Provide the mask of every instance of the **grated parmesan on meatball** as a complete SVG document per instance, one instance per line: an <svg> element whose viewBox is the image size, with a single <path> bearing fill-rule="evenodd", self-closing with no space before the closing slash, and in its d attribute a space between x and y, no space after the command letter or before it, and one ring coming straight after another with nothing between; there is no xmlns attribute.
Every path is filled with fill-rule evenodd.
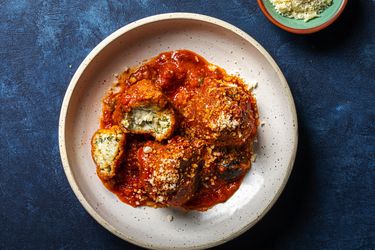
<svg viewBox="0 0 375 250"><path fill-rule="evenodd" d="M221 80L212 80L204 84L200 91L196 94L182 111L183 116L182 127L188 137L202 139L216 145L224 146L231 145L242 145L248 138L256 133L256 114L252 102L251 94L246 91L240 86L229 81Z"/></svg>
<svg viewBox="0 0 375 250"><path fill-rule="evenodd" d="M144 182L149 195L155 202L175 206L180 206L189 200L193 195L197 187L198 174L203 162L201 157L203 146L199 141L191 141L178 136L172 139L165 145L155 142L147 142L144 147L140 152L141 166L141 178Z"/></svg>

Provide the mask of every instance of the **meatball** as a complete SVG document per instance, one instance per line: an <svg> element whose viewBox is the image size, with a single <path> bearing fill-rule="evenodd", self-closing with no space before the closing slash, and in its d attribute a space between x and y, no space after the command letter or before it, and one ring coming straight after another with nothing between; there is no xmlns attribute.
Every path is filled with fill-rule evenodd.
<svg viewBox="0 0 375 250"><path fill-rule="evenodd" d="M231 148L222 148L218 150L220 156L215 163L215 169L218 176L219 177L227 181L233 181L237 180L243 176L250 168L251 164L250 158L250 154L246 152L246 149L240 148L235 148L229 147Z"/></svg>
<svg viewBox="0 0 375 250"><path fill-rule="evenodd" d="M199 91L194 95L185 107L180 111L183 117L181 125L185 134L189 137L202 139L211 144L222 146L233 145L237 146L242 144L251 136L256 134L256 118L255 105L250 93L237 84L221 80L207 79Z"/></svg>
<svg viewBox="0 0 375 250"><path fill-rule="evenodd" d="M158 141L168 139L172 134L175 128L176 124L175 114L173 109L169 104L166 97L164 95L150 80L142 80L131 86L119 97L114 114L114 120L121 125L125 132L136 134L150 134Z"/></svg>
<svg viewBox="0 0 375 250"><path fill-rule="evenodd" d="M241 147L221 147L211 146L207 147L203 156L205 163L204 167L202 168L201 177L202 180L209 180L214 177L215 179L217 175L217 177L222 180L229 183L230 182L236 181L246 174L246 172L250 169L251 165L252 153L252 142L248 141Z"/></svg>
<svg viewBox="0 0 375 250"><path fill-rule="evenodd" d="M188 201L193 195L197 188L200 169L203 163L201 156L203 149L203 144L198 141L191 141L182 137L176 136L165 145L155 142L148 141L140 150L139 155L141 164L140 175L148 194L156 203L174 206L180 206Z"/></svg>
<svg viewBox="0 0 375 250"><path fill-rule="evenodd" d="M100 129L96 131L92 138L91 144L92 146L92 156L97 166L97 172L98 176L104 180L109 179L115 176L116 172L124 154L125 135L118 126L114 126L108 129Z"/></svg>

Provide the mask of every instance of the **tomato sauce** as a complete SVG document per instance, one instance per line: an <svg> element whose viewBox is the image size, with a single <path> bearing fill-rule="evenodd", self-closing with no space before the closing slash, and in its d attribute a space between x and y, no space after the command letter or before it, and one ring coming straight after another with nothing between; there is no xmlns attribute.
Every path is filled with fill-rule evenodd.
<svg viewBox="0 0 375 250"><path fill-rule="evenodd" d="M255 100L240 78L229 75L222 69L209 63L205 59L193 52L186 50L165 52L136 68L127 70L118 76L118 82L103 100L103 110L101 122L101 128L109 128L115 124L114 111L119 95L126 92L129 87L144 79L150 80L163 92L179 115L181 123L174 135L195 137L207 132L207 125L202 125L202 128L198 127L190 135L187 129L204 120L210 121L215 114L210 113L202 117L197 115L205 114L202 110L209 101L201 101L197 96L202 93L212 93L211 88L218 86L221 81L229 82L241 90L241 95L237 98L232 90L225 95L234 95L233 99L238 100L238 113L247 115L246 123L253 123L246 127L249 131L238 130L240 140L234 140L233 145L225 142L229 140L223 139L224 143L215 144L216 137L202 137L206 144L205 154L202 158L203 164L197 189L193 197L182 207L188 210L206 210L219 203L224 202L239 188L243 178L250 168L252 151L252 143L256 135L256 128L258 124L258 118ZM139 150L148 141L153 140L151 136L137 135L130 135L127 140L126 155L117 175L112 180L103 180L104 184L124 202L134 207L146 205L157 207L167 206L152 200L148 195L140 179ZM229 169L224 175L217 170L219 165ZM188 123L183 121L189 119L188 115L197 116L196 121ZM191 105L191 99L196 100L197 105ZM223 107L221 111L225 112L225 108L236 109L232 107ZM242 141L241 135L247 135ZM241 106L243 101L246 105ZM228 124L234 126L238 124ZM229 157L227 152L231 152Z"/></svg>

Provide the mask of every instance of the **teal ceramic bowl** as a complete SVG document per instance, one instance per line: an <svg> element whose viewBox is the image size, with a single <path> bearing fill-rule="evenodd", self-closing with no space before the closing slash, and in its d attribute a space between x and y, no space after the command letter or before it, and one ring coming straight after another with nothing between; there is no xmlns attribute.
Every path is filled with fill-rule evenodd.
<svg viewBox="0 0 375 250"><path fill-rule="evenodd" d="M260 7L265 16L274 24L279 27L285 30L293 33L302 34L308 34L316 32L323 29L327 27L335 21L340 15L343 11L346 5L348 0L333 0L333 4L323 11L320 15L320 17L315 18L307 22L303 20L298 20L282 16L281 14L277 13L275 8L269 0L257 0Z"/></svg>

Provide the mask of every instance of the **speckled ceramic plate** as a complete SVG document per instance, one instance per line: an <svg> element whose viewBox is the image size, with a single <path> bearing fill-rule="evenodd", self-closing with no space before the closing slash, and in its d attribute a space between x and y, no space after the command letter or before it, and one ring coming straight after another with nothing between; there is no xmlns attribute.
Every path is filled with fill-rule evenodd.
<svg viewBox="0 0 375 250"><path fill-rule="evenodd" d="M179 248L190 249L212 247L234 238L247 230L260 220L276 201L285 186L293 166L297 145L297 121L294 103L286 81L278 66L268 53L251 37L237 28L223 21L207 16L183 13L174 13L149 17L130 24L113 33L103 41L90 53L77 70L69 85L61 108L59 134L60 151L65 173L74 192L88 213L108 230L123 239L143 247L164 249ZM98 128L101 111L101 99L105 93L115 80L114 73L121 72L125 67L137 65L144 60L155 56L161 52L176 49L188 49L196 52L211 62L220 66L230 73L239 74L248 83L258 83L255 93L257 98L261 121L265 124L259 128L259 139L255 150L258 156L252 168L245 178L240 188L227 202L220 204L205 212L184 212L169 208L157 209L145 207L141 208L133 208L123 203L103 186L95 172L95 166L90 155L90 140L93 133ZM167 220L169 215L173 215L174 221Z"/></svg>

